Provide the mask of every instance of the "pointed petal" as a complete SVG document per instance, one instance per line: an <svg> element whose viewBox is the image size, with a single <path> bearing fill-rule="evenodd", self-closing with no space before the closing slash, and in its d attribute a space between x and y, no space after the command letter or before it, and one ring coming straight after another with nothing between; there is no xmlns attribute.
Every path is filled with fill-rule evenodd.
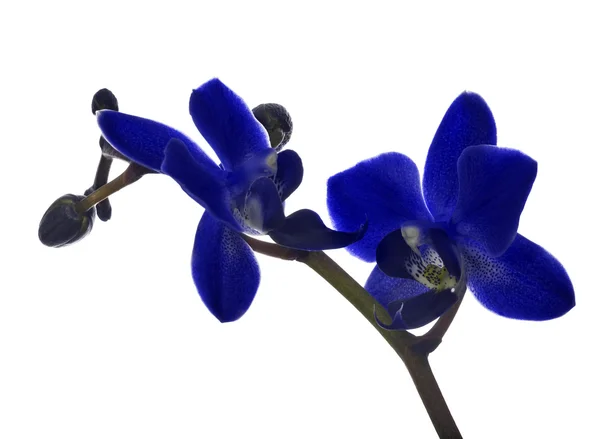
<svg viewBox="0 0 600 439"><path fill-rule="evenodd" d="M398 301L405 301L421 294L427 293L428 289L423 285L412 279L407 279L387 276L378 266L375 266L365 284L365 290L384 307L387 308L391 304Z"/></svg>
<svg viewBox="0 0 600 439"><path fill-rule="evenodd" d="M209 213L205 211L199 224L196 234L192 257L192 275L198 291L203 301L212 314L222 322L229 322L239 319L249 308L256 294L260 279L260 271L253 252L239 234L228 227Z"/></svg>
<svg viewBox="0 0 600 439"><path fill-rule="evenodd" d="M425 166L423 182L424 196L428 207L436 221L446 221L450 216L455 206L458 195L458 186L457 161L465 148L472 145L489 144L496 144L496 127L491 111L483 99L475 93L464 92L453 102L447 111L435 135L429 150Z"/></svg>
<svg viewBox="0 0 600 439"><path fill-rule="evenodd" d="M171 139L178 139L186 145L197 161L213 163L196 144L184 134L164 124L147 119L110 110L103 110L96 113L98 125L107 141L119 152L128 158L146 167L160 172L166 146Z"/></svg>
<svg viewBox="0 0 600 439"><path fill-rule="evenodd" d="M194 90L190 98L189 111L196 126L200 132L213 149L223 164L226 170L233 170L253 155L262 150L270 150L269 138L265 129L256 119L244 101L218 79L214 78Z"/></svg>
<svg viewBox="0 0 600 439"><path fill-rule="evenodd" d="M294 213L287 217L283 226L269 233L274 242L284 246L304 250L321 250L342 248L355 242L363 236L367 227L366 223L361 225L356 232L343 232L329 229L325 225L317 213L308 209L304 209Z"/></svg>
<svg viewBox="0 0 600 439"><path fill-rule="evenodd" d="M346 230L357 229L367 216L369 228L362 240L348 247L349 252L370 263L376 259L376 248L385 235L398 228L407 220L430 220L431 218L422 198L418 169L412 160L401 154L391 152L359 163L354 167L333 176L328 180L327 201L329 213L336 228Z"/></svg>
<svg viewBox="0 0 600 439"><path fill-rule="evenodd" d="M377 323L385 329L394 330L408 330L421 327L435 320L443 314L457 302L459 296L448 289L440 292L436 292L432 290L405 301L401 301L390 305L390 314L393 314L393 322L389 325L382 324L377 318ZM391 312L394 309L396 309L395 313Z"/></svg>
<svg viewBox="0 0 600 439"><path fill-rule="evenodd" d="M274 180L280 194L282 201L284 201L298 188L302 181L303 177L303 165L300 157L294 150L286 150L278 153L277 164L277 173L274 178Z"/></svg>
<svg viewBox="0 0 600 439"><path fill-rule="evenodd" d="M456 207L451 220L459 234L480 243L490 256L500 256L510 245L516 235L520 216L537 174L537 162L519 151L488 145L466 147L458 162L459 195Z"/></svg>
<svg viewBox="0 0 600 439"><path fill-rule="evenodd" d="M485 250L473 243L466 245L463 249L467 271L468 284L477 299L488 309L500 315L510 318L528 320L547 320L562 316L575 306L575 300L573 286L566 271L557 259L541 247L518 233L512 244L504 254L497 258L492 258L487 255Z"/></svg>
<svg viewBox="0 0 600 439"><path fill-rule="evenodd" d="M247 225L260 232L265 233L282 226L286 220L285 216L283 206L276 187L273 181L268 178L264 177L257 180L251 185L245 198L244 214Z"/></svg>
<svg viewBox="0 0 600 439"><path fill-rule="evenodd" d="M171 139L166 148L163 162L160 170L174 179L188 195L219 219L224 221L237 230L241 230L241 226L232 213L230 194L226 186L225 172L221 170L210 160L204 162L196 160L192 155L189 148L179 139Z"/></svg>

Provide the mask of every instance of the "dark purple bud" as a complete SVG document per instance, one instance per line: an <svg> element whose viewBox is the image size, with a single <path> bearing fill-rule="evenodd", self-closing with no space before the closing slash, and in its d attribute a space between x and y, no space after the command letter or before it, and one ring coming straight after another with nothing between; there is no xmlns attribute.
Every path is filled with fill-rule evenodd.
<svg viewBox="0 0 600 439"><path fill-rule="evenodd" d="M76 207L78 202L84 198L84 196L68 194L58 199L50 206L41 219L38 232L39 239L45 245L51 247L62 247L73 243L83 238L89 234L93 226L95 215L95 206L84 213L78 213Z"/></svg>
<svg viewBox="0 0 600 439"><path fill-rule="evenodd" d="M95 93L92 102L92 113L96 115L96 111L101 110L107 109L111 110L118 111L118 103L116 98L114 94L108 89L104 88Z"/></svg>
<svg viewBox="0 0 600 439"><path fill-rule="evenodd" d="M279 104L271 103L268 103L257 106L252 110L255 117L263 126L267 131L271 145L278 153L288 142L292 134L293 128L291 117L285 108Z"/></svg>

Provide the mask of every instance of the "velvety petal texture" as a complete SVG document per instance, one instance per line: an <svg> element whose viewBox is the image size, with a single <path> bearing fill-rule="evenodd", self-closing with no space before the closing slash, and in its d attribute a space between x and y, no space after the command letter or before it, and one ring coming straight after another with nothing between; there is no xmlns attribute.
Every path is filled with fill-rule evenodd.
<svg viewBox="0 0 600 439"><path fill-rule="evenodd" d="M429 149L424 171L423 185L424 195L428 207L436 221L444 221L449 219L455 207L459 190L459 182L457 170L457 162L464 149L470 146L483 144L496 145L496 128L494 119L490 109L485 102L479 95L469 92L465 92L456 98L449 108L440 124Z"/></svg>
<svg viewBox="0 0 600 439"><path fill-rule="evenodd" d="M253 300L258 288L260 277L259 268L253 252L240 234L230 229L222 222L213 217L209 212L205 212L199 224L196 234L192 258L192 275L198 291L203 301L212 314L222 322L230 322L238 319L247 311Z"/></svg>
<svg viewBox="0 0 600 439"><path fill-rule="evenodd" d="M459 196L451 221L458 233L479 243L490 256L499 256L509 247L517 233L520 216L537 175L537 163L526 155L516 150L487 145L466 147L458 160Z"/></svg>
<svg viewBox="0 0 600 439"><path fill-rule="evenodd" d="M333 230L326 227L322 220L316 212L308 209L303 209L292 214L287 217L283 225L268 234L277 243L287 247L304 250L320 250L333 249L345 247L361 239L368 227L366 223L362 224L355 232L346 232Z"/></svg>
<svg viewBox="0 0 600 439"><path fill-rule="evenodd" d="M469 287L479 301L488 309L500 315L510 318L528 320L546 320L560 317L575 306L575 300L573 286L565 270L558 260L540 246L518 234L512 244L502 256L495 258L488 256L483 248L474 243L463 247Z"/></svg>
<svg viewBox="0 0 600 439"><path fill-rule="evenodd" d="M103 110L96 113L98 125L107 141L118 151L128 158L144 166L159 172L164 158L165 149L171 139L177 139L185 144L196 161L217 167L204 152L190 139L182 133L164 124L151 120L110 110Z"/></svg>
<svg viewBox="0 0 600 439"><path fill-rule="evenodd" d="M378 301L386 310L391 303L401 301L405 301L428 291L426 287L415 280L388 276L377 266L375 266L365 284L365 288L370 295Z"/></svg>
<svg viewBox="0 0 600 439"><path fill-rule="evenodd" d="M170 139L165 150L163 163L160 169L164 174L168 175L178 182L184 191L193 199L218 218L228 224L236 230L243 230L234 216L231 208L232 202L228 188L226 187L225 172L217 167L209 158L206 162L197 161L183 142L177 139Z"/></svg>
<svg viewBox="0 0 600 439"><path fill-rule="evenodd" d="M232 170L242 164L251 156L265 150L271 150L267 132L254 116L252 112L242 99L218 79L214 78L194 90L190 98L189 111L196 126L202 135L214 150L226 170Z"/></svg>
<svg viewBox="0 0 600 439"><path fill-rule="evenodd" d="M355 166L331 177L328 182L327 193L327 202L330 215L336 229L347 230L356 230L368 218L369 227L363 238L347 248L351 253L369 263L376 260L376 248L385 235L398 228L407 220L430 220L431 218L423 200L418 169L412 160L402 154L393 152L380 155L376 157L359 163Z"/></svg>

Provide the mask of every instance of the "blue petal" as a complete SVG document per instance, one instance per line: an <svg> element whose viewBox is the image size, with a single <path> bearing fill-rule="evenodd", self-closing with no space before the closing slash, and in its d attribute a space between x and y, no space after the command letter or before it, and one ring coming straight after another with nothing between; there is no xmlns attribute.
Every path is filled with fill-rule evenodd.
<svg viewBox="0 0 600 439"><path fill-rule="evenodd" d="M393 277L409 279L414 280L414 278L408 270L406 262L410 259L421 259L406 242L403 236L401 229L397 229L384 237L378 246L376 252L377 265L382 272L387 275Z"/></svg>
<svg viewBox="0 0 600 439"><path fill-rule="evenodd" d="M222 221L224 221L237 230L241 230L241 226L232 213L232 203L229 191L226 185L225 172L221 170L211 161L198 161L191 153L189 148L181 141L177 139L171 139L166 147L164 159L160 170L174 179L189 196Z"/></svg>
<svg viewBox="0 0 600 439"><path fill-rule="evenodd" d="M184 134L164 124L147 119L110 110L97 111L97 122L106 140L118 151L128 158L146 167L160 172L166 146L171 139L177 139L183 142L198 162L211 163L213 167L217 167L196 144Z"/></svg>
<svg viewBox="0 0 600 439"><path fill-rule="evenodd" d="M330 215L336 228L344 230L356 230L367 216L369 228L362 240L348 247L349 252L366 261L373 262L376 258L376 247L386 234L398 228L407 220L430 220L431 218L422 197L418 169L412 160L402 154L393 152L380 155L376 157L359 163L354 167L333 176L328 180L327 202Z"/></svg>
<svg viewBox="0 0 600 439"><path fill-rule="evenodd" d="M387 309L390 304L399 301L405 301L421 294L427 293L428 289L425 286L414 280L388 276L377 266L375 266L365 284L365 290L383 306Z"/></svg>
<svg viewBox="0 0 600 439"><path fill-rule="evenodd" d="M537 174L537 162L519 151L487 145L478 145L465 149L458 162L458 172L460 191L456 206L451 221L458 233L468 238L479 242L490 256L499 256L509 247L517 233L520 216Z"/></svg>
<svg viewBox="0 0 600 439"><path fill-rule="evenodd" d="M274 180L280 194L282 201L284 201L298 188L302 181L303 177L303 165L300 157L294 150L286 150L278 153L277 164L277 173L274 178Z"/></svg>
<svg viewBox="0 0 600 439"><path fill-rule="evenodd" d="M367 227L366 223L362 224L356 232L342 232L329 229L325 225L317 213L308 209L304 209L294 213L287 217L282 227L272 231L269 235L276 243L288 247L304 250L320 250L333 249L345 247L359 240L364 234Z"/></svg>
<svg viewBox="0 0 600 439"><path fill-rule="evenodd" d="M489 144L496 144L496 128L492 113L483 99L475 93L464 92L453 102L447 111L435 135L429 150L425 166L423 182L424 196L428 207L436 221L444 221L448 220L456 204L459 188L457 169L458 159L465 148L472 145Z"/></svg>
<svg viewBox="0 0 600 439"><path fill-rule="evenodd" d="M422 275L427 266L437 259L437 264L442 263L451 275L458 279L462 275L457 247L450 239L445 231L434 225L423 222L411 222L406 222L403 228L394 231L385 236L378 246L376 253L377 264L382 271L389 276L410 279L415 279L417 273ZM413 229L418 229L418 237L415 236L416 241L410 246L405 239L404 235L406 228ZM414 252L417 247L422 255Z"/></svg>
<svg viewBox="0 0 600 439"><path fill-rule="evenodd" d="M205 211L197 229L192 257L192 275L198 291L203 301L212 314L222 322L229 322L239 319L249 308L256 294L260 279L260 271L253 252L241 236L209 213Z"/></svg>
<svg viewBox="0 0 600 439"><path fill-rule="evenodd" d="M477 299L488 309L500 315L510 318L528 320L546 320L560 317L576 305L573 286L566 271L557 259L541 247L518 233L512 244L504 254L497 258L490 258L483 249L472 242L463 249L466 264L468 284Z"/></svg>
<svg viewBox="0 0 600 439"><path fill-rule="evenodd" d="M275 185L271 179L264 177L254 181L245 197L244 215L247 225L260 232L265 233L282 226L286 220L282 203Z"/></svg>
<svg viewBox="0 0 600 439"><path fill-rule="evenodd" d="M270 150L269 138L266 131L256 119L244 101L218 79L214 78L193 91L190 98L189 111L196 126L200 132L213 149L223 164L226 170L233 170L253 155L263 150Z"/></svg>
<svg viewBox="0 0 600 439"><path fill-rule="evenodd" d="M377 318L377 323L385 329L394 330L408 330L418 328L428 324L439 317L455 304L458 298L457 294L448 289L438 293L432 290L408 300L394 303L389 306L390 312L393 316L393 322L389 325L382 324Z"/></svg>

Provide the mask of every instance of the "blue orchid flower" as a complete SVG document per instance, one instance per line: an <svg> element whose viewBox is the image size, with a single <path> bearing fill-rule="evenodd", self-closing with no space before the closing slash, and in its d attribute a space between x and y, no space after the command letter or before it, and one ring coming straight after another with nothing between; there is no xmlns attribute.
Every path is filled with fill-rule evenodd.
<svg viewBox="0 0 600 439"><path fill-rule="evenodd" d="M364 287L394 318L388 329L406 330L423 326L438 318L455 303L466 285L486 308L505 317L529 320L546 320L562 316L575 305L573 286L564 268L552 255L538 245L517 233L519 219L537 173L537 163L521 152L496 146L496 126L491 112L484 100L475 93L464 92L452 103L439 126L429 150L425 167L422 193L418 169L411 159L399 153L386 153L365 161L330 178L328 182L328 208L334 225L339 228L350 228L358 224L366 214L369 220L369 228L362 240L347 247L352 254L368 262L378 262Z"/></svg>
<svg viewBox="0 0 600 439"><path fill-rule="evenodd" d="M289 133L275 133L278 144L271 147L268 133L242 99L215 77L195 90L190 97L189 110L196 127L218 156L221 166L212 161L195 142L182 133L166 125L147 119L110 110L97 111L97 122L106 140L120 153L139 164L172 177L189 196L206 209L197 228L192 257L192 275L199 294L209 310L222 322L236 321L247 311L255 296L260 280L259 268L253 252L240 233L267 234L276 242L282 245L302 250L320 250L344 247L361 238L365 228L359 226L358 231L346 233L328 229L316 212L304 209L285 217L283 203L299 186L303 177L303 166L299 155L291 150L276 152L289 138ZM261 105L260 118L268 123L272 122Z"/></svg>

